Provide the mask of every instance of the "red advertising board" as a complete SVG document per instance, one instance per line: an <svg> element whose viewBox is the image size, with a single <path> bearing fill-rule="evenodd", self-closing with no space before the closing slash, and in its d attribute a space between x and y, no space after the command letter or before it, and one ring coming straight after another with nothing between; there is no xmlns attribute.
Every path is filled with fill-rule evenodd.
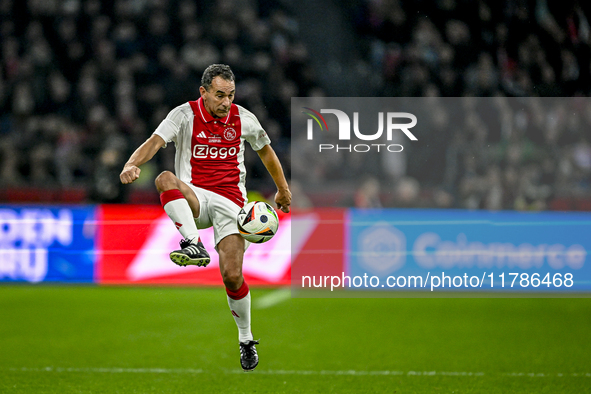
<svg viewBox="0 0 591 394"><path fill-rule="evenodd" d="M95 278L98 283L107 284L175 284L222 285L218 256L214 249L212 229L200 230L200 236L212 259L208 267L178 267L170 261L168 254L178 247L181 235L159 205L103 205L98 208L97 220L100 224L97 242L97 260ZM279 212L280 224L278 233L266 244L251 244L244 256L243 274L250 285L286 285L290 283L292 258L321 272L335 269L342 270L343 263L342 248L344 230L342 222L343 210L313 211L297 214L283 214ZM325 252L330 249L330 256Z"/></svg>
<svg viewBox="0 0 591 394"><path fill-rule="evenodd" d="M294 216L292 223L292 282L296 287L302 280L302 276L341 276L344 269L344 254L346 238L345 216L346 210L342 209L324 209L301 212ZM306 240L299 241L300 236ZM298 247L299 242L302 246Z"/></svg>

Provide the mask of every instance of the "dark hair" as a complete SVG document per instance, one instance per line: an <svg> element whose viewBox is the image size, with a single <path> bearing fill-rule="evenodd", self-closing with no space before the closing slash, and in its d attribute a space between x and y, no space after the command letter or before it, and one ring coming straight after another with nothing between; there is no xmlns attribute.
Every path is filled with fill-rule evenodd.
<svg viewBox="0 0 591 394"><path fill-rule="evenodd" d="M215 77L219 76L225 80L230 81L235 81L235 77L230 67L230 66L222 64L213 64L206 68L204 72L201 80L201 84L208 92L212 82Z"/></svg>

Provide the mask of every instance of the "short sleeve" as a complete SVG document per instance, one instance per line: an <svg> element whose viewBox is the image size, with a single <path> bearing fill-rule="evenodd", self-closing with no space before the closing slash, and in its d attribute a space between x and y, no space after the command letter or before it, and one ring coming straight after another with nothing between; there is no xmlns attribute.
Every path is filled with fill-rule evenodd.
<svg viewBox="0 0 591 394"><path fill-rule="evenodd" d="M181 131L182 127L186 126L188 120L184 108L189 104L184 104L175 108L174 108L160 124L156 129L153 134L159 135L166 143L164 147L170 142L176 143L177 137Z"/></svg>
<svg viewBox="0 0 591 394"><path fill-rule="evenodd" d="M253 150L257 151L261 149L265 146L270 144L271 142L267 134L254 114L247 110L242 107L239 107L243 131L243 135L246 141L248 141L251 146Z"/></svg>

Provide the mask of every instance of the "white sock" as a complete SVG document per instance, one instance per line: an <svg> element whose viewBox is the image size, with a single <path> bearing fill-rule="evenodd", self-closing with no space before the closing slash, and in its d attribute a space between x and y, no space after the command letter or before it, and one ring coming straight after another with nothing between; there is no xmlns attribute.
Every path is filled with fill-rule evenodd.
<svg viewBox="0 0 591 394"><path fill-rule="evenodd" d="M233 299L229 296L227 296L229 306L239 331L239 341L243 343L253 340L253 336L251 330L251 319L250 314L251 300L250 291L246 296L238 300Z"/></svg>
<svg viewBox="0 0 591 394"><path fill-rule="evenodd" d="M163 206L165 211L185 239L198 241L199 234L192 211L186 199L184 198L177 198L172 200L168 200Z"/></svg>

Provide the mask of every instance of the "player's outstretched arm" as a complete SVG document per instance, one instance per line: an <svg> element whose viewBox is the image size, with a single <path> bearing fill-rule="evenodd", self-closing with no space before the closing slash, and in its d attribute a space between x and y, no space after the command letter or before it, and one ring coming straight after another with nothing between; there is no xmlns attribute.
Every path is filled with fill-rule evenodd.
<svg viewBox="0 0 591 394"><path fill-rule="evenodd" d="M158 135L154 134L141 145L131 156L125 165L120 175L120 179L123 184L129 184L138 179L141 171L139 167L140 166L148 161L155 155L157 151L165 145L165 141Z"/></svg>
<svg viewBox="0 0 591 394"><path fill-rule="evenodd" d="M263 163L276 184L278 191L275 197L275 202L278 208L287 214L290 210L291 200L291 193L280 162L276 154L270 145L266 145L257 152Z"/></svg>

